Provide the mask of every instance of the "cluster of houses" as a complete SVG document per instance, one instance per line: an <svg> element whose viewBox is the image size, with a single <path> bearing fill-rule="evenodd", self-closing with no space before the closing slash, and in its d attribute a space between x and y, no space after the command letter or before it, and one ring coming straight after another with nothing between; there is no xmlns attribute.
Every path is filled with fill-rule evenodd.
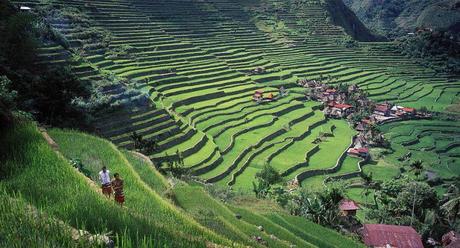
<svg viewBox="0 0 460 248"><path fill-rule="evenodd" d="M340 85L336 87L328 85L316 80L308 80L305 79L297 81L299 85L310 90L305 94L308 99L322 102L324 107L323 113L330 118L347 118L350 122L354 122L354 126L358 133L351 148L347 151L349 155L366 159L369 158L369 146L375 145L384 140L383 136L379 133L371 129L374 125L392 121L416 118L424 118L429 117L429 113L417 113L416 109L392 104L388 102L380 103L375 103L369 99L359 87L353 84L349 85ZM367 113L358 121L352 121L354 113Z"/></svg>
<svg viewBox="0 0 460 248"><path fill-rule="evenodd" d="M352 100L358 105L368 105L369 103L366 97L362 96L360 89L355 85L346 86L340 87L335 87L328 85L316 80L304 80L306 79L297 81L299 85L305 88L309 88L310 92L306 94L310 100L319 101L324 104L324 112L328 117L335 118L344 118L348 116L353 113L354 106L346 103ZM356 99L349 99L353 97Z"/></svg>

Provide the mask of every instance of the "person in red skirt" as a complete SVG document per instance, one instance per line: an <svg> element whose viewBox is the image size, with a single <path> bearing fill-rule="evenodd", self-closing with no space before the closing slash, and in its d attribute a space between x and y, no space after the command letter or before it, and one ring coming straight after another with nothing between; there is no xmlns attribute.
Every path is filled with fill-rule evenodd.
<svg viewBox="0 0 460 248"><path fill-rule="evenodd" d="M103 166L101 171L99 173L99 178L101 183L102 193L106 196L110 198L110 197L112 194L112 189L110 177L110 172L111 171L107 170L106 166Z"/></svg>
<svg viewBox="0 0 460 248"><path fill-rule="evenodd" d="M123 186L123 181L120 177L119 173L115 173L114 176L114 180L112 180L112 187L114 191L115 199L116 202L122 206L123 206L124 200L124 194L123 190L124 184Z"/></svg>

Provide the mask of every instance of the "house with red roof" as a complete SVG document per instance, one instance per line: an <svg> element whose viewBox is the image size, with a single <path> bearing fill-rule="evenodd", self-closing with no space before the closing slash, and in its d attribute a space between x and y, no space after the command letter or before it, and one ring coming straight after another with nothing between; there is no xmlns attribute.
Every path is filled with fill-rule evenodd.
<svg viewBox="0 0 460 248"><path fill-rule="evenodd" d="M406 115L406 116L410 116L412 117L416 115L416 110L413 108L403 107L402 110Z"/></svg>
<svg viewBox="0 0 460 248"><path fill-rule="evenodd" d="M367 158L369 155L369 149L365 147L358 148L354 147L356 148L351 148L347 150L348 155L355 157Z"/></svg>
<svg viewBox="0 0 460 248"><path fill-rule="evenodd" d="M396 116L401 117L412 117L416 115L416 111L414 108L410 108L401 106L394 106L393 108L392 106L391 112L395 114Z"/></svg>
<svg viewBox="0 0 460 248"><path fill-rule="evenodd" d="M255 101L259 101L263 99L263 92L262 90L258 90L254 92L253 99Z"/></svg>
<svg viewBox="0 0 460 248"><path fill-rule="evenodd" d="M394 247L395 248L424 248L421 237L416 231L416 230L409 226L386 225L384 224L365 224L362 231L361 235L364 243L369 247L380 248Z"/></svg>
<svg viewBox="0 0 460 248"><path fill-rule="evenodd" d="M338 103L334 102L329 102L328 105L330 109L329 110L329 115L335 118L342 118L348 116L351 112L353 107L351 105Z"/></svg>
<svg viewBox="0 0 460 248"><path fill-rule="evenodd" d="M352 200L346 199L342 199L339 203L339 209L342 215L345 216L355 216L357 211L358 210L360 209L359 205L355 202Z"/></svg>
<svg viewBox="0 0 460 248"><path fill-rule="evenodd" d="M326 89L326 90L323 94L328 96L329 95L334 95L338 92L337 91L336 89Z"/></svg>
<svg viewBox="0 0 460 248"><path fill-rule="evenodd" d="M391 105L386 103L384 104L377 104L374 109L374 114L384 116L390 116L391 112Z"/></svg>

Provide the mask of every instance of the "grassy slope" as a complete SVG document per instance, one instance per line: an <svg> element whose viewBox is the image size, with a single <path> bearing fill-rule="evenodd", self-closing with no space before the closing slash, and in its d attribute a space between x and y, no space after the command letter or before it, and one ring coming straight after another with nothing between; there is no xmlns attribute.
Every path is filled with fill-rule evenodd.
<svg viewBox="0 0 460 248"><path fill-rule="evenodd" d="M269 213L265 217L282 226L294 234L299 237L304 238L309 240L320 247L338 247L343 248L350 247L364 247L363 245L356 242L348 238L342 238L338 233L334 231L308 221L305 221L302 217L285 215L277 215Z"/></svg>
<svg viewBox="0 0 460 248"><path fill-rule="evenodd" d="M211 240L222 241L217 235L202 227L183 213L175 208L171 203L165 200L147 184L145 183L129 162L117 148L111 143L105 140L75 131L54 129L49 133L56 141L64 155L69 158L79 158L87 167L92 173L92 175L96 175L102 165L106 165L113 173L118 172L125 181L126 207L131 210L136 211L155 220L160 224L165 225L176 230L180 230L192 236L198 236L202 235L206 238Z"/></svg>
<svg viewBox="0 0 460 248"><path fill-rule="evenodd" d="M54 153L42 137L35 126L30 124L25 124L7 132L1 143L5 145L4 154L8 156L2 156L2 166L9 176L0 182L0 186L8 192L19 192L28 203L42 210L49 215L62 220L75 227L83 226L89 231L94 233L112 231L114 235L122 236L126 246L178 246L202 247L206 241L196 237L202 237L227 245L227 241L204 229L159 197L139 181L130 182L127 187L128 201L127 208L121 208L98 193L96 188L92 188L82 175L78 173L68 164L67 160ZM110 143L87 135L80 135L88 142L74 143L74 147L66 147L79 151L86 150L101 151L101 144L107 144L106 148L113 148L102 151L101 155L112 156L113 165L117 165L127 181L136 178L135 174L125 161L121 153L116 151ZM56 136L66 132L54 130ZM141 240L144 236L149 241ZM80 150L75 147L85 147Z"/></svg>
<svg viewBox="0 0 460 248"><path fill-rule="evenodd" d="M2 204L0 204L0 246L3 247L92 247L96 246L84 241L76 242L72 239L72 234L67 226L63 224L59 224L56 220L48 218L45 213L37 210L33 211L25 199L17 195L11 195L7 193L3 187L0 187L0 200Z"/></svg>

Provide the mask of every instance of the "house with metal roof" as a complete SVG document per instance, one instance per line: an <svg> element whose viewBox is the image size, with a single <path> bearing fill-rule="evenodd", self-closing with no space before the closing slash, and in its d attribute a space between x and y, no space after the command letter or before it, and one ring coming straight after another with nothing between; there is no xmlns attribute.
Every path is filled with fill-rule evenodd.
<svg viewBox="0 0 460 248"><path fill-rule="evenodd" d="M424 248L422 241L421 236L417 233L415 229L409 226L386 225L384 224L365 224L362 231L362 237L363 241L367 246L375 248Z"/></svg>

